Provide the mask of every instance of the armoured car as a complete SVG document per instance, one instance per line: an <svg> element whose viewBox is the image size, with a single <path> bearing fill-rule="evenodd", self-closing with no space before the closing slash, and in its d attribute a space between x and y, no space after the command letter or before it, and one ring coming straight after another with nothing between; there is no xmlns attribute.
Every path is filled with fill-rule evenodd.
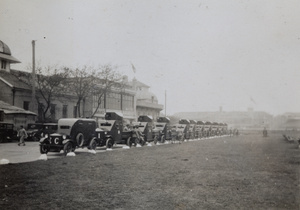
<svg viewBox="0 0 300 210"><path fill-rule="evenodd" d="M158 121L154 123L153 136L154 142L155 144L158 142L164 143L166 139L167 140L171 140L172 138L172 134L171 130L172 128L170 124L170 119L167 117L158 117L157 120Z"/></svg>
<svg viewBox="0 0 300 210"><path fill-rule="evenodd" d="M59 152L62 150L64 151L65 155L69 152L74 151L78 147L83 147L89 145L90 141L95 137L96 133L96 121L92 119L85 119L67 118L63 118L58 121L58 128L57 132L46 136L40 140L40 152L43 154L50 152Z"/></svg>

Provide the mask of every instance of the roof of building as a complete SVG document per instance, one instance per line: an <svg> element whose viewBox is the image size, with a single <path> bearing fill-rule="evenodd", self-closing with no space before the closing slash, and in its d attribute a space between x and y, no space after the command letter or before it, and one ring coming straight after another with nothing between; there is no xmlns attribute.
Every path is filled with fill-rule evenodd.
<svg viewBox="0 0 300 210"><path fill-rule="evenodd" d="M6 83L6 84L15 88L30 89L31 89L28 78L30 78L30 73L26 72L19 71L15 70L11 70L10 72L2 71L0 71L0 80L1 80Z"/></svg>
<svg viewBox="0 0 300 210"><path fill-rule="evenodd" d="M139 81L135 78L134 78L131 83L132 83L133 87L135 85L137 87L144 87L148 88L151 86L146 85L146 84Z"/></svg>
<svg viewBox="0 0 300 210"><path fill-rule="evenodd" d="M33 115L37 115L36 113L26 110L23 109L19 107L13 106L9 104L2 101L0 101L0 111L2 111L6 114L20 114Z"/></svg>
<svg viewBox="0 0 300 210"><path fill-rule="evenodd" d="M0 58L2 58L2 59L10 61L10 63L21 63L20 61L12 56L11 57L11 52L9 47L2 41L0 39Z"/></svg>

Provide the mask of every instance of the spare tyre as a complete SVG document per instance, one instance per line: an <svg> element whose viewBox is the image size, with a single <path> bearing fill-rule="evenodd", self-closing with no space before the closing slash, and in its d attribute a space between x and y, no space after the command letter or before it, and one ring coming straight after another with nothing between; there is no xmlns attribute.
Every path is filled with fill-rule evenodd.
<svg viewBox="0 0 300 210"><path fill-rule="evenodd" d="M82 133L78 133L76 136L76 142L79 147L82 147L84 143L84 135Z"/></svg>

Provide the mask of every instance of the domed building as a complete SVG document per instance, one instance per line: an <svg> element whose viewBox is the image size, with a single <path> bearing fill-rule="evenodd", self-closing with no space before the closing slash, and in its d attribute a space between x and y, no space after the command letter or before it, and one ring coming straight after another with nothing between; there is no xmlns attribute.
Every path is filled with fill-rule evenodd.
<svg viewBox="0 0 300 210"><path fill-rule="evenodd" d="M21 63L21 62L12 56L11 53L10 49L5 43L0 40L0 61L1 63L0 70L3 70L9 72L10 70L10 64L15 63Z"/></svg>
<svg viewBox="0 0 300 210"><path fill-rule="evenodd" d="M139 81L135 78L132 81L132 85L134 88L136 92L136 109L137 117L143 115L147 115L152 116L153 120L156 121L156 120L159 115L160 111L162 111L164 108L162 104L158 104L158 100L156 96L148 90L151 87Z"/></svg>

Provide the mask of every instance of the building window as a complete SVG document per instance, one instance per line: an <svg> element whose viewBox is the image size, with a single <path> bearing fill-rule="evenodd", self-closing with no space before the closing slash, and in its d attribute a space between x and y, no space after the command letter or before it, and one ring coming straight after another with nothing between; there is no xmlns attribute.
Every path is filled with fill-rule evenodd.
<svg viewBox="0 0 300 210"><path fill-rule="evenodd" d="M24 101L23 104L23 109L28 110L29 110L29 101Z"/></svg>
<svg viewBox="0 0 300 210"><path fill-rule="evenodd" d="M63 105L63 108L62 112L63 110L62 116L63 118L67 118L68 109L68 105Z"/></svg>
<svg viewBox="0 0 300 210"><path fill-rule="evenodd" d="M50 107L51 120L54 121L55 121L56 117L56 104L51 104Z"/></svg>
<svg viewBox="0 0 300 210"><path fill-rule="evenodd" d="M39 121L44 121L44 104L43 103L39 103L38 106L38 115Z"/></svg>
<svg viewBox="0 0 300 210"><path fill-rule="evenodd" d="M3 60L1 60L1 69L6 69L7 61Z"/></svg>
<svg viewBox="0 0 300 210"><path fill-rule="evenodd" d="M119 93L110 93L106 95L107 100L106 101L106 108L108 109L121 110L121 94Z"/></svg>
<svg viewBox="0 0 300 210"><path fill-rule="evenodd" d="M123 95L122 98L122 110L129 111L133 111L134 109L134 97L130 95Z"/></svg>
<svg viewBox="0 0 300 210"><path fill-rule="evenodd" d="M77 118L77 106L74 106L73 111L73 117L76 118Z"/></svg>
<svg viewBox="0 0 300 210"><path fill-rule="evenodd" d="M4 121L4 112L2 111L0 111L0 121Z"/></svg>
<svg viewBox="0 0 300 210"><path fill-rule="evenodd" d="M105 108L104 103L105 105L105 95L102 95L100 100L100 104L99 109L104 109ZM99 96L95 95L93 97L93 108L97 108L98 106L98 97Z"/></svg>

